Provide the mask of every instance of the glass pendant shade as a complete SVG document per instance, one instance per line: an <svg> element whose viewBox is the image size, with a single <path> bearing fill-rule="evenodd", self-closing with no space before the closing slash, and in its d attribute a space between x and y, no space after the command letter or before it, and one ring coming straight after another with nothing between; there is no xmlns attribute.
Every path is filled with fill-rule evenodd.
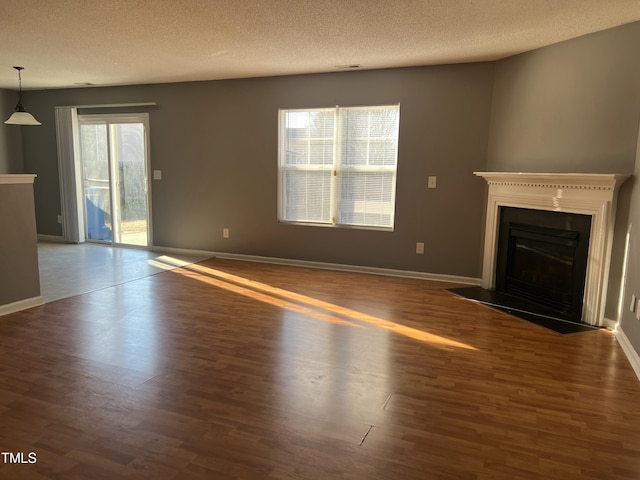
<svg viewBox="0 0 640 480"><path fill-rule="evenodd" d="M3 123L14 125L41 125L41 122L35 119L31 114L27 112L22 103L22 96L21 75L21 71L25 68L18 66L12 67L18 72L19 84L19 98L14 113Z"/></svg>
<svg viewBox="0 0 640 480"><path fill-rule="evenodd" d="M40 125L42 124L29 113L25 111L16 111L4 122L5 124L18 125Z"/></svg>

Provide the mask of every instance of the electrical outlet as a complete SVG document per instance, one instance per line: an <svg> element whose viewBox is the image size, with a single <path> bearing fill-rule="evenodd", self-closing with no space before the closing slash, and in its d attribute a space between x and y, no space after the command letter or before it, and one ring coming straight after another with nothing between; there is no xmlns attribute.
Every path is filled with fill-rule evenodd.
<svg viewBox="0 0 640 480"><path fill-rule="evenodd" d="M437 177L435 176L429 176L428 179L427 185L429 189L433 189L437 188Z"/></svg>
<svg viewBox="0 0 640 480"><path fill-rule="evenodd" d="M417 242L416 245L416 254L424 254L424 243L420 242Z"/></svg>
<svg viewBox="0 0 640 480"><path fill-rule="evenodd" d="M153 170L153 179L156 180L161 180L162 178L162 171L160 170Z"/></svg>
<svg viewBox="0 0 640 480"><path fill-rule="evenodd" d="M57 220L58 224L62 224L63 223L63 219L62 215L58 215L57 218Z"/></svg>
<svg viewBox="0 0 640 480"><path fill-rule="evenodd" d="M223 238L229 238L230 233L228 228L223 228Z"/></svg>

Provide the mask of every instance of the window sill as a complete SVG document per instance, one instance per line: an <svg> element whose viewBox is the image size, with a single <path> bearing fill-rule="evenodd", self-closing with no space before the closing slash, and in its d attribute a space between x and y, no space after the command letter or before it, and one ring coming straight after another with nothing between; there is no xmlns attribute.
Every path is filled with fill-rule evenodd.
<svg viewBox="0 0 640 480"><path fill-rule="evenodd" d="M337 224L325 223L303 222L290 221L278 220L278 223L284 225L288 225L310 227L333 228L343 229L360 230L378 231L385 232L393 232L395 228L391 227L368 226L364 225L353 225Z"/></svg>

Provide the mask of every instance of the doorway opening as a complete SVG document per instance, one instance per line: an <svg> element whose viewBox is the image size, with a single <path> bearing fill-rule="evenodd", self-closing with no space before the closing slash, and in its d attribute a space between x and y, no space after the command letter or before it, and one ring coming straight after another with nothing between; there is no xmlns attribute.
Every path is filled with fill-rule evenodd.
<svg viewBox="0 0 640 480"><path fill-rule="evenodd" d="M148 113L140 114L78 115L77 131L80 159L80 170L77 175L78 189L82 194L82 208L77 209L84 214L84 235L87 242L144 247L151 245L150 211L149 202Z"/></svg>

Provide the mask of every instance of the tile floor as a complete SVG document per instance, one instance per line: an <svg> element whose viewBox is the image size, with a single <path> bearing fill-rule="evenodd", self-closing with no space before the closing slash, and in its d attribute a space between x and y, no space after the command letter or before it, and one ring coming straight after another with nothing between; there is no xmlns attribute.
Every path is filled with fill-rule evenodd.
<svg viewBox="0 0 640 480"><path fill-rule="evenodd" d="M88 243L80 244L70 244L50 242L40 242L38 248L41 290L45 303L101 289L159 273L164 271L200 261L209 257L166 254L144 250L122 248Z"/></svg>

